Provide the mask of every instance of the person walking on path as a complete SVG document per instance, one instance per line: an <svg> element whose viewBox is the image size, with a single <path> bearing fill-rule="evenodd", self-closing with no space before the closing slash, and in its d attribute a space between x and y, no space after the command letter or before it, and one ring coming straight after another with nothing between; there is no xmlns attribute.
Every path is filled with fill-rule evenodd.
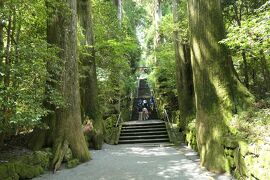
<svg viewBox="0 0 270 180"><path fill-rule="evenodd" d="M142 111L142 116L143 120L147 120L149 117L149 113L147 109L147 108L144 107Z"/></svg>

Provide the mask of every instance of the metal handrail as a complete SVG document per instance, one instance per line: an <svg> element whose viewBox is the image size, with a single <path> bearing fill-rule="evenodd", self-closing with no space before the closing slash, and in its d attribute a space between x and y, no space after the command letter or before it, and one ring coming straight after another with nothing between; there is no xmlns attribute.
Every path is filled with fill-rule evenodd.
<svg viewBox="0 0 270 180"><path fill-rule="evenodd" d="M173 127L172 122L171 122L166 109L164 107L163 111L163 115L164 114L167 121L168 122L171 129L175 138L177 138L177 135Z"/></svg>
<svg viewBox="0 0 270 180"><path fill-rule="evenodd" d="M170 119L169 117L166 109L164 109L163 112L165 115L166 119L169 123L171 126L172 122L171 124Z"/></svg>
<svg viewBox="0 0 270 180"><path fill-rule="evenodd" d="M121 117L122 112L120 112L118 116L118 117L115 127L118 127L119 122L122 118Z"/></svg>

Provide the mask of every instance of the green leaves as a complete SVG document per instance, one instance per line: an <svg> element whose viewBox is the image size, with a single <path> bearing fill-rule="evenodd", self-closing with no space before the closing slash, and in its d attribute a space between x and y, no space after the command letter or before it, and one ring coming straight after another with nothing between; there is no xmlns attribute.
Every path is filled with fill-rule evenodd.
<svg viewBox="0 0 270 180"><path fill-rule="evenodd" d="M235 25L231 25L228 29L228 33L226 39L222 40L221 43L223 43L227 45L230 49L235 50L244 50L253 53L253 55L258 56L260 55L260 51L263 50L265 55L269 57L270 51L269 53L270 39L270 6L266 4L261 8L257 9L254 14L249 15L245 17L245 19L241 21L241 26Z"/></svg>
<svg viewBox="0 0 270 180"><path fill-rule="evenodd" d="M1 71L2 75L10 82L5 84L1 78L0 81L0 131L8 132L13 129L24 130L30 129L41 123L41 118L49 112L43 105L45 98L49 98L45 94L45 88L51 88L50 99L52 104L58 106L64 104L55 88L49 87L45 87L45 81L51 81L53 74L59 73L59 60L57 57L57 53L59 53L59 49L49 46L46 41L47 11L44 0L39 0L35 1L31 0L22 1L16 0L7 0L0 12L0 18L5 20L11 18L11 32L9 35L7 27L4 28L3 39L5 47L1 57L1 66L3 63L3 69L9 67L11 72ZM47 72L47 66L49 63L54 72ZM7 41L9 37L12 40L7 49ZM7 61L6 54L9 53L9 61Z"/></svg>
<svg viewBox="0 0 270 180"><path fill-rule="evenodd" d="M93 0L93 29L95 37L95 50L99 91L99 100L104 114L109 115L118 112L117 104L120 99L133 91L134 85L134 81L132 71L140 57L140 49L136 34L136 26L141 23L142 9L131 0L123 1L123 19L120 27L117 17L117 7L111 1Z"/></svg>

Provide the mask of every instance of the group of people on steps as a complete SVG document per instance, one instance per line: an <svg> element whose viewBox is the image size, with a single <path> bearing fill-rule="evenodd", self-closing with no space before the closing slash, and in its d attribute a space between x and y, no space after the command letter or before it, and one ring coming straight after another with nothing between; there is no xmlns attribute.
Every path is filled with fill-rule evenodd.
<svg viewBox="0 0 270 180"><path fill-rule="evenodd" d="M153 111L154 107L154 99L152 95L149 101L149 104L148 101L145 99L139 99L138 102L137 107L139 115L139 119L137 120L148 120L149 118L149 114L150 116L151 111Z"/></svg>

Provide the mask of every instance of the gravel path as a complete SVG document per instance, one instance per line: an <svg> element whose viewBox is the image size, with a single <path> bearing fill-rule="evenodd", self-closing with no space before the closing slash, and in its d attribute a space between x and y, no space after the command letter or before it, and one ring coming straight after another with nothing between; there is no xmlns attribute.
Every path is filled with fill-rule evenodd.
<svg viewBox="0 0 270 180"><path fill-rule="evenodd" d="M177 148L171 146L147 145L119 145L115 146L111 145L104 145L102 150L97 151L93 150L91 151L93 160L78 166L72 169L64 169L54 174L45 174L40 177L34 179L37 180L153 180L166 179L189 180L193 179L200 180L207 180L211 179L226 180L233 179L228 175L215 175L199 167L199 159L195 152L184 146Z"/></svg>

